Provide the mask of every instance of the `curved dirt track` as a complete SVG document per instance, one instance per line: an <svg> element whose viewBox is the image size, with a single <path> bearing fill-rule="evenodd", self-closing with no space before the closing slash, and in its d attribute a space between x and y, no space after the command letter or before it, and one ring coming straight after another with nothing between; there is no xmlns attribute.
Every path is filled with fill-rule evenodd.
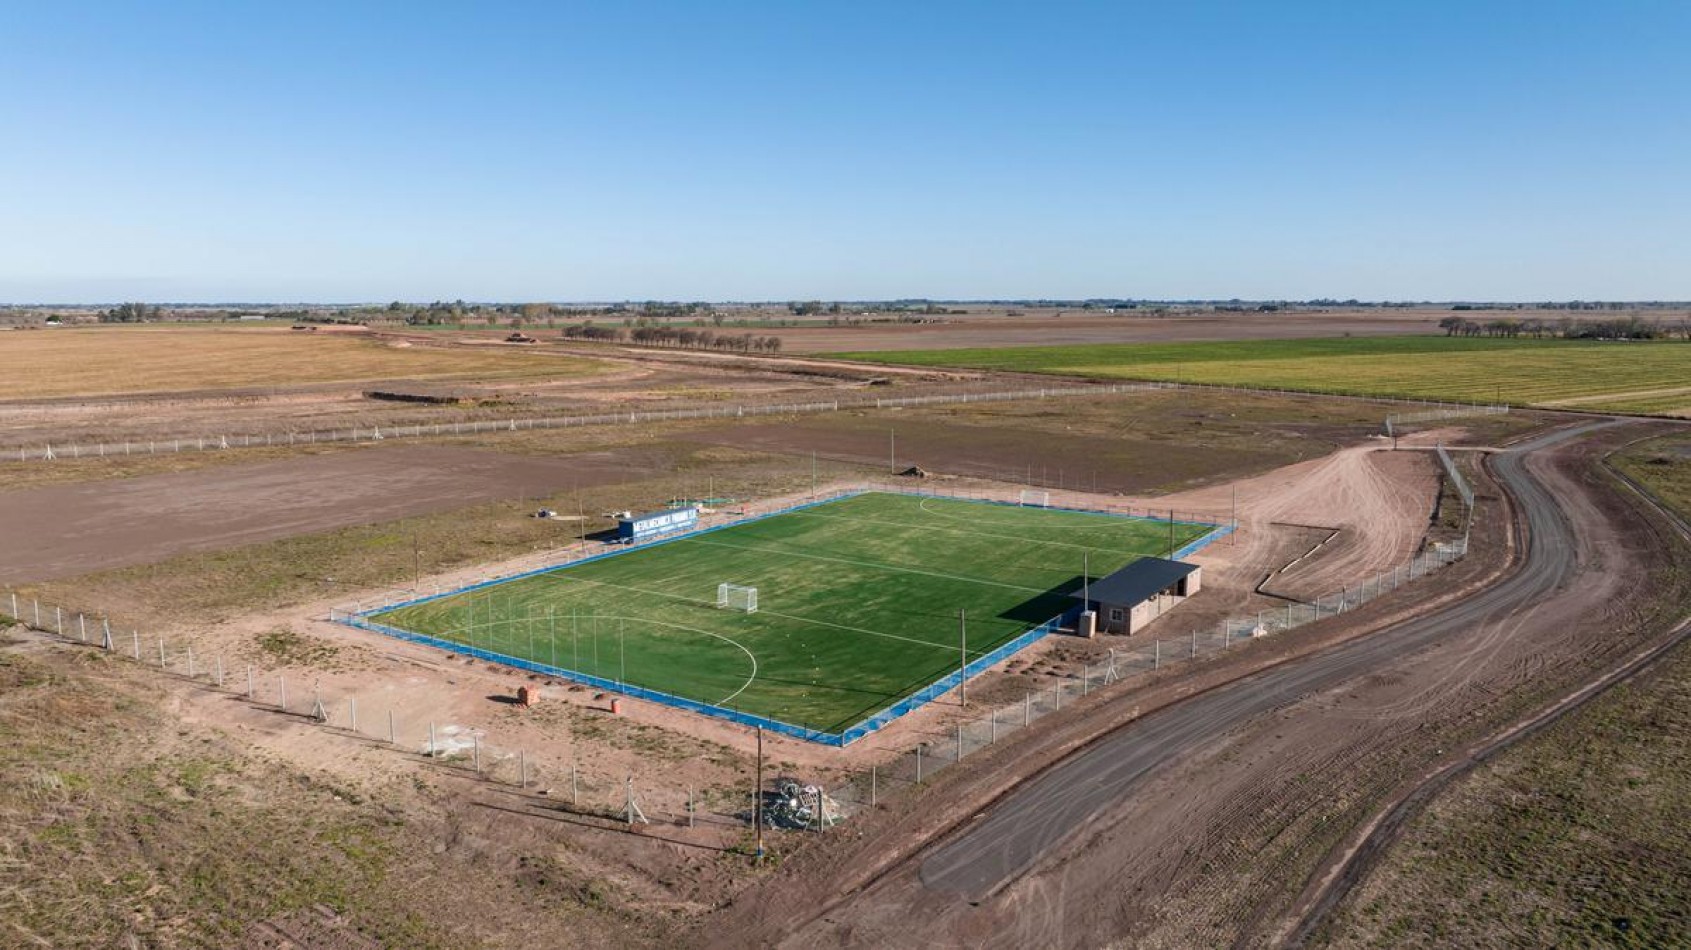
<svg viewBox="0 0 1691 950"><path fill-rule="evenodd" d="M1540 460L1611 422L1555 433L1496 456L1494 471L1516 500L1523 557L1513 574L1472 596L1301 661L1279 666L1157 712L1109 734L1003 798L938 845L921 852L819 918L783 929L782 946L1095 946L1117 938L1168 946L1211 945L1244 939L1256 929L1262 902L1302 880L1299 862L1340 822L1443 750L1442 728L1458 732L1481 711L1506 709L1509 694L1576 667L1585 653L1610 647L1589 640L1592 628L1571 622L1577 605L1603 622L1628 581L1616 576L1626 554L1642 559L1651 552L1623 549L1621 536L1574 476Z"/></svg>
<svg viewBox="0 0 1691 950"><path fill-rule="evenodd" d="M1563 431L1499 456L1496 467L1500 480L1516 493L1528 524L1528 550L1521 569L1503 582L1448 607L1297 663L1269 670L1174 707L1121 730L1020 789L979 822L931 854L921 865L921 880L930 889L955 892L977 902L1022 873L1153 768L1220 734L1237 722L1266 713L1294 699L1356 677L1421 646L1527 608L1537 599L1567 581L1576 565L1572 525L1542 485L1524 474L1521 454L1575 435Z"/></svg>

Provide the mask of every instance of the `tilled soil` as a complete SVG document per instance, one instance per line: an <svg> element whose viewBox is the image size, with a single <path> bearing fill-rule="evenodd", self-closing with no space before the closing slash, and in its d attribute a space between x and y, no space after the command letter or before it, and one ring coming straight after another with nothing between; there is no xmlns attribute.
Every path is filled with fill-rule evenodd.
<svg viewBox="0 0 1691 950"><path fill-rule="evenodd" d="M625 481L641 464L643 450L635 448L546 458L440 446L395 445L280 461L228 465L212 469L98 482L65 484L0 494L0 520L6 542L0 545L0 581L13 585L156 561L186 552L211 550L465 506L483 501L550 494L573 487Z"/></svg>

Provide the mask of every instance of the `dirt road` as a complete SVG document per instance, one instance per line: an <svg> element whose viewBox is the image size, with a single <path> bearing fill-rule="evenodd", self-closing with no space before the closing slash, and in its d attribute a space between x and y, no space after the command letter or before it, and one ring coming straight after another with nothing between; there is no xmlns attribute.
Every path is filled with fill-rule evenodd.
<svg viewBox="0 0 1691 950"><path fill-rule="evenodd" d="M769 909L746 914L769 929L766 942L787 946L1094 946L1114 941L1163 946L1251 945L1343 831L1366 818L1380 797L1497 720L1654 635L1650 605L1663 595L1628 580L1647 572L1657 554L1606 485L1592 485L1579 453L1612 422L1554 434L1498 455L1493 470L1516 502L1518 564L1503 580L1428 614L1175 704L1115 730L992 804L933 847L900 841L886 846L917 850L847 899L781 923ZM773 892L759 898L778 909L784 904Z"/></svg>
<svg viewBox="0 0 1691 950"><path fill-rule="evenodd" d="M1158 765L1193 750L1241 721L1263 714L1300 697L1332 688L1424 646L1525 610L1572 577L1576 566L1574 531L1567 518L1542 485L1526 475L1522 467L1525 454L1574 435L1563 431L1498 457L1498 476L1518 495L1528 523L1529 548L1522 570L1495 586L1437 612L1298 663L1276 668L1180 705L1120 731L1028 785L922 862L920 876L930 890L956 893L976 902L988 897L1083 829L1089 820Z"/></svg>

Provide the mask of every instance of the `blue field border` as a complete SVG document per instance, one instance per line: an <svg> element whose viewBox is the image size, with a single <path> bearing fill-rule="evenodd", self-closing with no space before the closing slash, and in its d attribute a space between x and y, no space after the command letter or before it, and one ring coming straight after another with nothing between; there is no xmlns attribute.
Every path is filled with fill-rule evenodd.
<svg viewBox="0 0 1691 950"><path fill-rule="evenodd" d="M786 507L735 521L659 539L397 603L333 617L335 622L490 662L566 680L825 745L842 747L876 732L900 718L932 702L972 678L1057 631L1077 617L1078 606L1036 626L964 665L839 733L813 729L664 692L535 662L371 621L371 616L606 559L866 494L902 494L966 502L1021 507L1017 502L962 498L930 492L864 489ZM1211 529L1175 552L1174 559L1184 558L1234 531L1234 526L1177 520L1177 525ZM1053 510L1139 520L1158 520L1089 509L1044 507Z"/></svg>

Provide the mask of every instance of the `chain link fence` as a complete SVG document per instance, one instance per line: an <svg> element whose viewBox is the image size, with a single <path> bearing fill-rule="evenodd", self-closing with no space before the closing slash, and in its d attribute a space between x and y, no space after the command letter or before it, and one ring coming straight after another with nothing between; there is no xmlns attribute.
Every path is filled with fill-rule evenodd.
<svg viewBox="0 0 1691 950"><path fill-rule="evenodd" d="M1437 454L1444 474L1465 505L1461 538L1431 545L1404 564L1306 603L1290 603L1177 636L1161 637L1110 650L1108 657L1023 694L1019 700L978 709L951 726L925 726L912 747L824 787L779 783L782 791L684 787L638 774L609 774L489 737L483 730L405 717L353 693L289 680L285 672L225 663L224 657L112 624L109 617L48 604L10 592L0 602L17 622L66 642L98 649L329 729L544 798L565 811L635 825L751 827L757 794L774 809L765 826L823 829L890 794L922 783L938 772L1093 693L1171 665L1230 650L1248 642L1346 612L1422 578L1467 555L1473 512L1473 489L1442 445ZM942 496L1007 501L1016 489L945 492ZM835 498L874 486L866 483L828 495ZM1158 614L1174 601L1168 597L1152 604ZM756 518L750 507L730 517ZM402 592L416 600L416 589Z"/></svg>

